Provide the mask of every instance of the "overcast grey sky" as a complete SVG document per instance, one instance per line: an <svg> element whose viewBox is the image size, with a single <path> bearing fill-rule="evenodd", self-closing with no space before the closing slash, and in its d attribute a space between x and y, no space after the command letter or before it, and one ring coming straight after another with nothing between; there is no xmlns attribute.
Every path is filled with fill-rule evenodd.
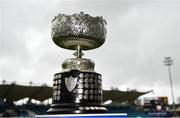
<svg viewBox="0 0 180 118"><path fill-rule="evenodd" d="M154 90L155 95L149 94L145 96L170 96L170 89L168 73L168 69L163 64L164 56L172 56L174 63L171 68L174 85L175 97L180 97L180 34L180 2L175 0L104 0L26 0L1 0L0 5L0 79L5 80L9 82L14 81L18 83L27 83L31 81L37 85L44 83L52 86L53 74L62 71L61 65L64 60L71 57L74 52L60 48L54 44L51 38L51 20L59 13L64 13L68 14L77 13L83 11L93 16L102 16L107 22L107 36L106 41L102 47L94 50L84 52L86 58L90 58L94 60L96 65L95 70L103 75L103 85L104 89L108 89L112 86L117 87L121 90L126 90L127 88L140 90L141 91Z"/></svg>

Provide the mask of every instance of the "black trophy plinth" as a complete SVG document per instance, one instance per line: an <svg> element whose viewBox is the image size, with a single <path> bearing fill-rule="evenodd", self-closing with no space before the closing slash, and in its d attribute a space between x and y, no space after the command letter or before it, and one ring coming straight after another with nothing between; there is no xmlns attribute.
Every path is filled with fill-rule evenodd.
<svg viewBox="0 0 180 118"><path fill-rule="evenodd" d="M93 72L82 72L78 70L72 70L68 72L66 72L58 73L54 75L53 94L53 102L50 109L46 112L49 114L64 114L83 113L104 113L107 111L105 107L101 104L102 100L102 90L101 81L102 83L101 75L97 73Z"/></svg>

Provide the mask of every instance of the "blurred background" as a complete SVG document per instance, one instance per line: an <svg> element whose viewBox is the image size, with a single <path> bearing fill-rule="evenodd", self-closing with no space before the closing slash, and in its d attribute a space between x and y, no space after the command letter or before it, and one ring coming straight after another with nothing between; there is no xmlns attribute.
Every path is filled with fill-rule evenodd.
<svg viewBox="0 0 180 118"><path fill-rule="evenodd" d="M0 116L33 116L36 114L45 114L51 103L53 79L53 75L58 72L62 71L61 65L64 60L71 57L73 52L60 48L54 44L51 38L51 22L54 17L60 13L70 14L74 13L78 13L82 11L93 16L102 16L107 22L107 36L106 41L103 46L95 50L86 51L84 57L95 60L95 71L102 74L103 78L104 102L110 112L119 113L128 113L129 116L139 117L148 116L178 116L180 111L180 81L180 31L180 2L177 0L105 0L28 0L0 0L0 78L1 82L0 87Z"/></svg>

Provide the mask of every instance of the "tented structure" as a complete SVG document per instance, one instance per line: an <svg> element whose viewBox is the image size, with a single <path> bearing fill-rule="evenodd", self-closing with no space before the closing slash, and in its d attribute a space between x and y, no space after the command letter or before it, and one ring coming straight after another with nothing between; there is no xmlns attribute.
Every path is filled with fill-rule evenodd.
<svg viewBox="0 0 180 118"><path fill-rule="evenodd" d="M52 97L52 87L44 86L28 86L18 85L12 84L10 85L0 85L0 98L5 98L12 101L16 101L27 97L30 98L35 99L41 101L43 101L47 99Z"/></svg>
<svg viewBox="0 0 180 118"><path fill-rule="evenodd" d="M13 84L9 85L2 84L4 85L0 85L0 98L3 99L7 98L5 99L12 101L17 101L19 100L27 97L31 99L35 99L41 101L43 101L52 97L52 87L44 86L26 86ZM140 96L150 92L151 91L145 92L132 91L128 91L110 90L104 90L103 93L103 101L112 100L114 102L121 103L125 101L132 102Z"/></svg>

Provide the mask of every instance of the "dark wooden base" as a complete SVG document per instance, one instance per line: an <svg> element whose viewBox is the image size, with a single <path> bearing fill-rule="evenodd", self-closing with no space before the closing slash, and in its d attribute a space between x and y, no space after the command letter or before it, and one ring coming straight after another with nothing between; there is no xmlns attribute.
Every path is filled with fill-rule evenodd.
<svg viewBox="0 0 180 118"><path fill-rule="evenodd" d="M93 72L82 72L78 70L72 70L68 72L64 72L55 74L54 78L53 91L53 102L50 109L47 112L47 114L75 114L94 113L105 113L108 111L107 110L102 104L102 96L101 75L97 73Z"/></svg>

